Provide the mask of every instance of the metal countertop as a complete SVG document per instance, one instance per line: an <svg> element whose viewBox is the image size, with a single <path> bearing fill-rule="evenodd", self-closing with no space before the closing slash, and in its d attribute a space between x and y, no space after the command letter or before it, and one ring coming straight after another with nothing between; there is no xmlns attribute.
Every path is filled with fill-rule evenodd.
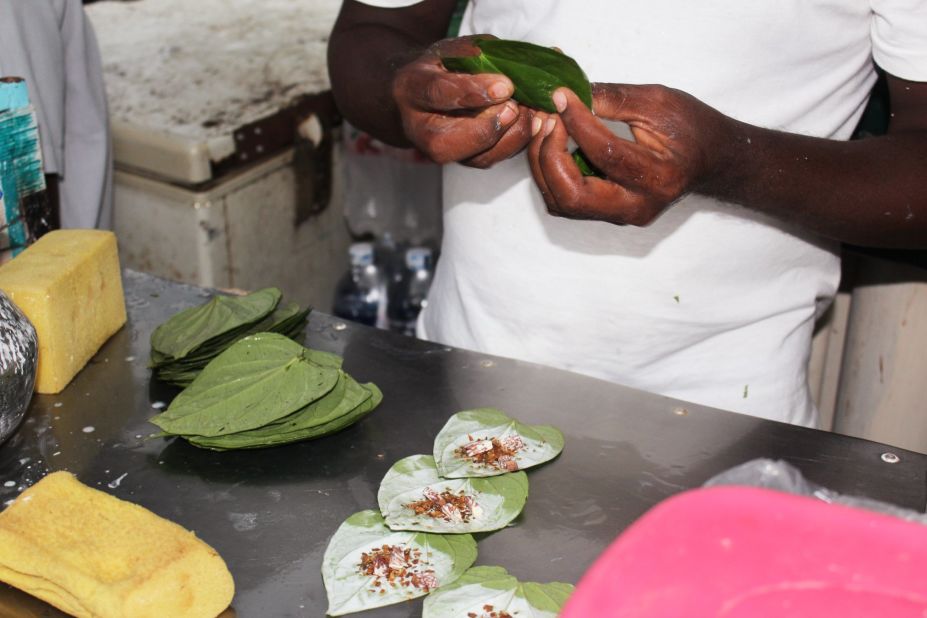
<svg viewBox="0 0 927 618"><path fill-rule="evenodd" d="M60 395L35 397L23 425L0 449L0 506L50 471L68 469L85 483L141 505L197 533L223 556L236 580L234 615L241 617L323 616L327 603L320 573L321 559L329 539L341 522L354 512L377 507L376 494L381 479L391 464L410 454L431 453L433 439L451 413L491 405L524 422L556 424L566 436L565 452L551 463L529 471L530 491L527 505L513 527L480 536L477 564L502 566L522 580L575 582L614 537L654 504L675 493L698 486L717 473L756 457L784 459L799 467L810 480L842 493L866 496L923 511L927 497L927 456L866 441L706 408L555 369L445 347L350 323L314 311L306 336L309 346L343 355L344 369L361 382L374 381L384 392L384 402L371 415L345 431L323 439L263 450L223 452L202 451L180 440L146 439L156 428L145 422L178 391L150 379L147 363L150 331L178 310L207 300L210 292L128 271L124 276L129 321ZM0 583L0 616L60 616L58 612ZM420 616L421 600L364 613L372 617ZM901 459L892 465L880 458L888 450Z"/></svg>

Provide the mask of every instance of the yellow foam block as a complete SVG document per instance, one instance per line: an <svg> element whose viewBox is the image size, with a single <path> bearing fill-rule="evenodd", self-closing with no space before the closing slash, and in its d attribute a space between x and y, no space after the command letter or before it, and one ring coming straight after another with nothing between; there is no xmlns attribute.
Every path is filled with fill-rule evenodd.
<svg viewBox="0 0 927 618"><path fill-rule="evenodd" d="M138 505L124 501L84 485L68 472L54 472L24 492L0 516L0 579L79 618L213 618L229 606L234 593L233 579L223 560L214 549L180 526L160 517Z"/></svg>
<svg viewBox="0 0 927 618"><path fill-rule="evenodd" d="M56 230L45 235L11 261L0 267L0 287L31 321L37 332L39 348L35 390L40 393L59 393L85 365L109 337L126 322L126 313L115 234L99 230Z"/></svg>

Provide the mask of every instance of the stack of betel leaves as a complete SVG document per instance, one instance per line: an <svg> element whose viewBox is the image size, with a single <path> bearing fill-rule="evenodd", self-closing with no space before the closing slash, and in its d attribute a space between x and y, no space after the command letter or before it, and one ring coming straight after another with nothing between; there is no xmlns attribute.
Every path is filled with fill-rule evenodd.
<svg viewBox="0 0 927 618"><path fill-rule="evenodd" d="M206 365L188 387L178 394L167 409L150 420L162 430L164 436L178 435L197 446L217 450L261 448L325 436L351 425L373 410L382 401L382 393L373 383L361 384L341 369L342 359L337 355L305 347L280 334L266 332L247 336L233 344Z"/></svg>
<svg viewBox="0 0 927 618"><path fill-rule="evenodd" d="M151 349L149 365L160 380L180 386L187 386L210 361L235 342L250 334L261 332L276 332L294 340L302 335L311 309L304 309L295 303L280 306L282 294L278 288L266 288L243 296L215 296L206 303L180 311L154 330L151 337Z"/></svg>
<svg viewBox="0 0 927 618"><path fill-rule="evenodd" d="M497 618L524 616L554 618L573 590L573 585L556 582L544 584L520 582L500 567L471 567L477 557L477 545L471 534L506 528L521 512L528 497L528 478L523 469L549 461L561 452L564 442L562 432L551 426L521 424L493 407L460 412L451 417L435 439L432 455L412 455L394 464L383 478L378 494L379 511L369 510L353 514L336 530L323 557L322 575L328 595L329 615L336 616L426 596L422 618L492 617Z"/></svg>

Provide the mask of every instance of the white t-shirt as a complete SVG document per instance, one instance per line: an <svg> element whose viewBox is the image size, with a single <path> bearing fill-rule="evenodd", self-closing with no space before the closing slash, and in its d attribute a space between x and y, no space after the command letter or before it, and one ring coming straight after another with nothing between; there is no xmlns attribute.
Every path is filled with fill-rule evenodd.
<svg viewBox="0 0 927 618"><path fill-rule="evenodd" d="M600 222L566 220L548 215L522 155L483 171L452 164L444 170L444 234L441 257L419 331L426 338L465 348L556 366L669 396L734 411L811 426L818 422L805 375L814 319L835 293L840 275L836 245L743 208L698 195L686 196L647 228L622 227ZM659 83L684 90L731 117L759 126L813 136L847 139L860 118L876 76L872 58L888 72L908 80L927 80L927 2L920 0L658 0L640 1L472 0L464 15L460 34L483 33L558 47L577 60L592 82ZM369 4L408 5L386 0Z"/></svg>

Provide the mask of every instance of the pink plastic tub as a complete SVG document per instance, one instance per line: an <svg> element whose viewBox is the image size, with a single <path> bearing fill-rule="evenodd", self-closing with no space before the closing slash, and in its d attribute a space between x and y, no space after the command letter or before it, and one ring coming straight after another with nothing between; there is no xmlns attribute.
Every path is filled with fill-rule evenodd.
<svg viewBox="0 0 927 618"><path fill-rule="evenodd" d="M772 491L735 486L687 491L656 506L616 539L584 576L561 615L565 618L658 617L793 618L855 617L927 618L927 527L874 513Z"/></svg>

